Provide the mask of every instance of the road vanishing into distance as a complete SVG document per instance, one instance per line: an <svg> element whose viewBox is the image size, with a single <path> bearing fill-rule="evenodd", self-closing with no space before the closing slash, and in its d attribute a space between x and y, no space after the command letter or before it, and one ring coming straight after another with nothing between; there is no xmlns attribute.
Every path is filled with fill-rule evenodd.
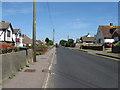
<svg viewBox="0 0 120 90"><path fill-rule="evenodd" d="M50 76L47 86L47 88L118 88L118 61L117 61L110 59L102 57L89 54L81 52L81 51L74 50L66 48L60 47L56 49L56 58L53 62L52 69L51 67L52 74Z"/></svg>

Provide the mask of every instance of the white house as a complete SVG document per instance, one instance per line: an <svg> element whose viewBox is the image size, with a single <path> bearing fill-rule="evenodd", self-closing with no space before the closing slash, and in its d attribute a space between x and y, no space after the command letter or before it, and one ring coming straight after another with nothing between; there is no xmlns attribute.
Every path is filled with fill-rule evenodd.
<svg viewBox="0 0 120 90"><path fill-rule="evenodd" d="M13 29L13 39L15 43L15 46L18 47L23 47L23 39L21 34L21 30L19 29Z"/></svg>
<svg viewBox="0 0 120 90"><path fill-rule="evenodd" d="M113 37L112 36L113 32L118 28L120 28L120 26L113 26L113 25L111 22L110 25L100 25L97 32L96 39L96 43L102 43L100 44L107 43L113 43L114 41Z"/></svg>
<svg viewBox="0 0 120 90"><path fill-rule="evenodd" d="M3 22L0 22L0 42L5 42L11 45L13 45L14 44L13 37L12 38L13 34L13 29L11 23L6 23L5 21L1 21Z"/></svg>
<svg viewBox="0 0 120 90"><path fill-rule="evenodd" d="M86 44L94 44L95 42L95 36L93 37L90 36L90 33L88 33L88 34L80 38L81 43Z"/></svg>

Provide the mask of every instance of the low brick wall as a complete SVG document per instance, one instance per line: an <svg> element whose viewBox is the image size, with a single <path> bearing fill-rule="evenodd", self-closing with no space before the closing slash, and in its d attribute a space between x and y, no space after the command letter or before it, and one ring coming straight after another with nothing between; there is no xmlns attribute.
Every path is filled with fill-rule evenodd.
<svg viewBox="0 0 120 90"><path fill-rule="evenodd" d="M11 74L12 76L12 74L17 72L18 70L19 69L23 67L29 62L29 63L32 62L32 50L26 50L28 51L23 51L15 52L8 54L4 54L0 56L0 58L2 57L2 59L1 58L0 60L0 67L2 64L2 80L0 80L0 81L4 80L3 81L8 79Z"/></svg>
<svg viewBox="0 0 120 90"><path fill-rule="evenodd" d="M112 48L112 52L115 53L120 53L120 46L113 46Z"/></svg>

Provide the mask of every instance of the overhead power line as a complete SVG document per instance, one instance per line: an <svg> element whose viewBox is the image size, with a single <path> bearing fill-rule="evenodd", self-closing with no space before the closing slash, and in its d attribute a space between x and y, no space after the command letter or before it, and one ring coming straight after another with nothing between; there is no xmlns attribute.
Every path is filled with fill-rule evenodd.
<svg viewBox="0 0 120 90"><path fill-rule="evenodd" d="M53 29L55 29L53 21L53 18L51 12L50 6L48 0L47 1L48 13L49 13L50 21L51 24Z"/></svg>

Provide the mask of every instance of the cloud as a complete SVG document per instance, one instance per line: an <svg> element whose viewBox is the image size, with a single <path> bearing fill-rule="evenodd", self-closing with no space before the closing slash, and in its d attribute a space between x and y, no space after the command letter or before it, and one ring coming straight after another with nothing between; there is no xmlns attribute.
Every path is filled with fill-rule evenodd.
<svg viewBox="0 0 120 90"><path fill-rule="evenodd" d="M32 12L32 8L24 8L22 9L5 9L3 10L3 14L9 15L18 14L28 14Z"/></svg>
<svg viewBox="0 0 120 90"><path fill-rule="evenodd" d="M85 28L90 26L92 24L85 22L87 21L82 21L82 20L78 18L78 19L73 20L70 24L69 22L69 27L73 28L74 29L80 29Z"/></svg>

